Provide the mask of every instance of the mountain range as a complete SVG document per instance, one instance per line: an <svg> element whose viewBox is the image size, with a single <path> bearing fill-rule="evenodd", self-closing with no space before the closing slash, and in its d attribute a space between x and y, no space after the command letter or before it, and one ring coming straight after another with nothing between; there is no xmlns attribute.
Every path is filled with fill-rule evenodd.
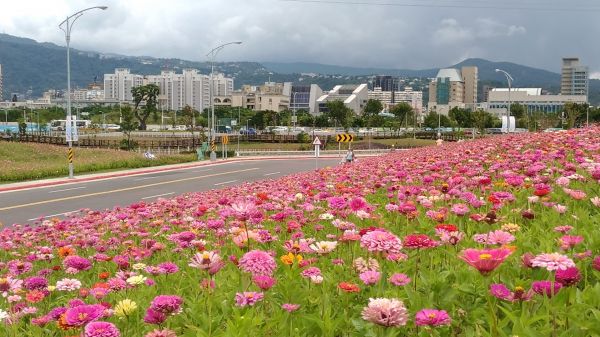
<svg viewBox="0 0 600 337"><path fill-rule="evenodd" d="M254 85L261 84L268 80L280 82L293 82L299 84L319 84L325 91L337 84L367 82L372 75L390 75L413 79L422 79L410 81L416 90L427 90L427 79L437 75L438 68L420 70L348 67L314 63L248 62L215 62L215 69L235 78L236 87L246 84ZM34 40L0 33L0 62L4 76L4 95L0 99L10 99L10 93L28 93L33 96L40 96L43 91L50 89L64 89L66 85L66 48L52 43L38 42ZM113 73L115 68L129 68L131 72L144 75L157 74L164 69L180 70L186 68L195 68L207 75L210 71L210 63L176 59L157 58L144 56L128 56L71 49L71 71L73 88L84 87L96 81L102 83L104 73ZM541 87L550 92L558 93L560 84L560 75L550 71L507 62L495 62L483 59L471 58L449 67L475 66L479 68L480 88L486 83L495 86L506 86L504 75L494 72L498 68L508 71L514 79L513 87ZM590 101L594 106L600 104L600 80L590 80Z"/></svg>

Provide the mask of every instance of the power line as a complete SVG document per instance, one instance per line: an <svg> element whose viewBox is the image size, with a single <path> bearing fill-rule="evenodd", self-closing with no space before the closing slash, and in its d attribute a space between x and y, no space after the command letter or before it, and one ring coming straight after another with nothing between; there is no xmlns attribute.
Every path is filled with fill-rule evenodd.
<svg viewBox="0 0 600 337"><path fill-rule="evenodd" d="M547 4L540 4L540 7L528 6L509 6L483 5L474 3L462 2L465 4L456 4L461 1L453 1L454 4L446 4L440 3L436 4L432 3L428 4L424 3L412 3L408 2L402 3L351 1L327 0L278 0L282 2L311 3L316 4L350 5L353 6L368 6L391 7L411 7L434 8L445 8L468 9L482 9L526 11L541 11L564 12L600 12L600 7L548 7Z"/></svg>

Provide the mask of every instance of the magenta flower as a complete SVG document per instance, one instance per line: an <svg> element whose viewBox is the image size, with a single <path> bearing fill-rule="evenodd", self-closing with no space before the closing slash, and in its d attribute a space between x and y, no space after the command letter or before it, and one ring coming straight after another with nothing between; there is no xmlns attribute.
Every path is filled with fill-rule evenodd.
<svg viewBox="0 0 600 337"><path fill-rule="evenodd" d="M236 293L235 300L236 301L236 305L240 307L251 306L255 305L256 303L260 301L264 298L264 294L261 292L243 292L241 293Z"/></svg>
<svg viewBox="0 0 600 337"><path fill-rule="evenodd" d="M150 308L154 311L162 313L167 315L180 312L181 306L183 302L181 297L173 295L159 295L154 298L151 303Z"/></svg>
<svg viewBox="0 0 600 337"><path fill-rule="evenodd" d="M581 279L581 274L578 268L574 267L569 267L569 268L562 270L557 270L555 274L555 280L560 283L564 286L569 286L576 285Z"/></svg>
<svg viewBox="0 0 600 337"><path fill-rule="evenodd" d="M459 257L470 265L477 269L482 275L487 275L495 269L512 253L510 250L503 248L499 248L497 249L484 249L480 250L476 249L466 249L462 251Z"/></svg>
<svg viewBox="0 0 600 337"><path fill-rule="evenodd" d="M96 305L81 305L70 308L66 310L65 315L65 322L70 326L79 327L96 320L102 316L105 310L102 305L94 304Z"/></svg>
<svg viewBox="0 0 600 337"><path fill-rule="evenodd" d="M529 301L533 295L533 290L525 291L524 287L516 286L514 292L510 290L503 284L490 284L490 293L495 297L499 299L511 302L520 301Z"/></svg>
<svg viewBox="0 0 600 337"><path fill-rule="evenodd" d="M451 212L455 214L460 216L464 216L466 214L470 211L469 207L465 204L460 203L458 204L454 204L451 208Z"/></svg>
<svg viewBox="0 0 600 337"><path fill-rule="evenodd" d="M415 319L415 325L420 326L431 326L435 327L439 326L450 325L451 323L451 319L446 311L442 310L428 309L423 309L416 314Z"/></svg>
<svg viewBox="0 0 600 337"><path fill-rule="evenodd" d="M423 249L430 248L438 246L439 243L433 240L424 234L411 234L404 237L403 244L404 248L411 249Z"/></svg>
<svg viewBox="0 0 600 337"><path fill-rule="evenodd" d="M321 270L317 267L309 267L301 272L301 276L305 278L310 278L316 276L321 276Z"/></svg>
<svg viewBox="0 0 600 337"><path fill-rule="evenodd" d="M150 308L148 308L145 315L143 319L145 323L159 325L163 323L166 319L167 317L168 316L163 313L154 310Z"/></svg>
<svg viewBox="0 0 600 337"><path fill-rule="evenodd" d="M118 328L114 324L107 322L98 321L94 322L90 322L85 326L83 336L86 337L120 337L120 333Z"/></svg>
<svg viewBox="0 0 600 337"><path fill-rule="evenodd" d="M384 298L370 298L368 306L363 308L361 315L363 319L382 326L390 327L394 327L406 325L408 318L408 312L402 301L394 298L390 299Z"/></svg>
<svg viewBox="0 0 600 337"><path fill-rule="evenodd" d="M396 273L392 275L388 278L389 282L396 286L403 286L408 284L412 281L411 280L406 274L400 273Z"/></svg>
<svg viewBox="0 0 600 337"><path fill-rule="evenodd" d="M69 256L68 256L63 260L63 264L66 269L68 269L72 270L76 272L83 271L91 269L92 265L90 261L87 259L79 256L73 255Z"/></svg>
<svg viewBox="0 0 600 337"><path fill-rule="evenodd" d="M600 271L600 255L598 256L596 256L592 262L592 266L595 270Z"/></svg>
<svg viewBox="0 0 600 337"><path fill-rule="evenodd" d="M536 281L532 283L532 288L537 294L544 295L548 297L551 297L557 294L560 289L562 288L562 284L558 282L544 281Z"/></svg>
<svg viewBox="0 0 600 337"><path fill-rule="evenodd" d="M547 253L545 254L540 254L534 257L531 261L531 265L534 267L539 267L547 269L548 271L552 271L561 269L562 270L566 269L570 267L575 267L575 263L571 259L564 255L557 253Z"/></svg>
<svg viewBox="0 0 600 337"><path fill-rule="evenodd" d="M273 257L266 252L259 250L253 250L246 253L239 261L239 265L240 269L246 272L250 273L254 275L272 275L277 266L275 261Z"/></svg>
<svg viewBox="0 0 600 337"><path fill-rule="evenodd" d="M48 282L46 278L37 276L33 276L33 277L26 278L23 283L23 287L28 290L46 290L48 286Z"/></svg>
<svg viewBox="0 0 600 337"><path fill-rule="evenodd" d="M264 275L257 275L253 276L253 281L257 287L258 286L261 290L267 290L274 286L276 282L276 279L270 276Z"/></svg>
<svg viewBox="0 0 600 337"><path fill-rule="evenodd" d="M381 277L381 273L377 271L369 270L364 272L360 273L359 277L364 284L367 285L371 285L375 284L379 281Z"/></svg>
<svg viewBox="0 0 600 337"><path fill-rule="evenodd" d="M167 274L171 274L175 273L179 271L179 267L174 263L170 262L165 262L158 265L158 267L162 273Z"/></svg>
<svg viewBox="0 0 600 337"><path fill-rule="evenodd" d="M281 305L282 309L287 311L290 313L295 311L299 309L301 305L297 304L285 303Z"/></svg>

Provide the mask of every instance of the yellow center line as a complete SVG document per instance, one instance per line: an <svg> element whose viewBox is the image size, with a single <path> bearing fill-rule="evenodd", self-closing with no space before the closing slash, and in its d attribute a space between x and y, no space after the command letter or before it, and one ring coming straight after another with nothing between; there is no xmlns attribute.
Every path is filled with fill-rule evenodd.
<svg viewBox="0 0 600 337"><path fill-rule="evenodd" d="M11 206L0 208L0 211L4 211L14 209L27 207L63 201L83 198L114 193L128 191L150 187L174 183L180 182L200 179L224 175L244 172L256 170L260 168L248 168L250 169L245 169L225 172L212 174L201 176L187 178L183 178L174 180L159 182L150 184L131 187L118 189L99 192L85 194L41 201Z"/></svg>

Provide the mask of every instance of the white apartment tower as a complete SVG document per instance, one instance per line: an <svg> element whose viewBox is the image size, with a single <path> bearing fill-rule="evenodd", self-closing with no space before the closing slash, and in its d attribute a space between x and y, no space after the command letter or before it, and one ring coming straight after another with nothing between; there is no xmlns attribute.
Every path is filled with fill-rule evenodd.
<svg viewBox="0 0 600 337"><path fill-rule="evenodd" d="M583 95L588 96L589 90L588 67L581 64L579 58L563 58L563 63L561 71L561 95Z"/></svg>
<svg viewBox="0 0 600 337"><path fill-rule="evenodd" d="M160 94L159 101L159 108L170 110L181 110L187 105L196 110L201 111L209 105L209 77L198 73L197 69L184 69L182 74L177 74L171 70L162 71L160 75L151 75L146 77L146 83L158 85Z"/></svg>
<svg viewBox="0 0 600 337"><path fill-rule="evenodd" d="M131 89L135 87L143 85L144 79L142 75L131 74L129 69L125 68L116 68L114 74L104 74L104 96L106 100L131 101L133 100Z"/></svg>

